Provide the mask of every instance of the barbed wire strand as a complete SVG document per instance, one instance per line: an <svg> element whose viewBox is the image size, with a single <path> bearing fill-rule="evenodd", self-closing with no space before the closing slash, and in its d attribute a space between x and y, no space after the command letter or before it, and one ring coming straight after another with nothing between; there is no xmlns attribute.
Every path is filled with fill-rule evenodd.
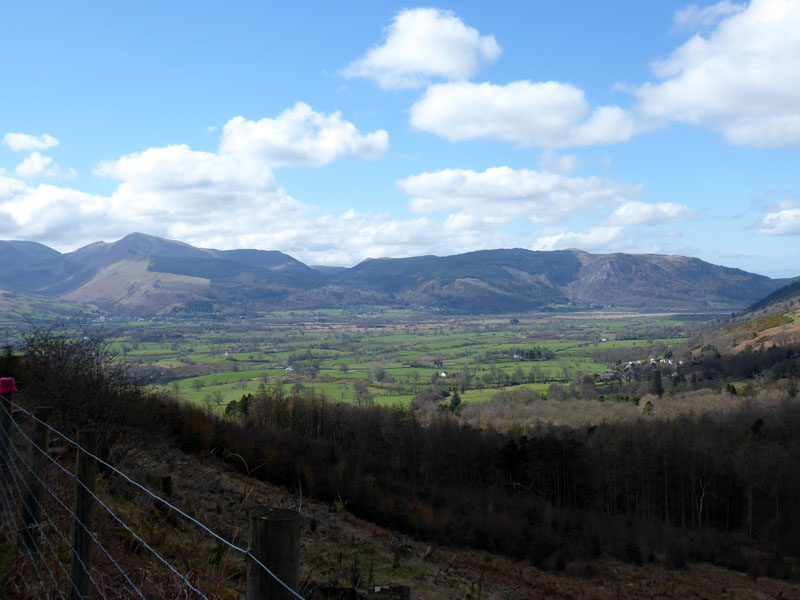
<svg viewBox="0 0 800 600"><path fill-rule="evenodd" d="M22 545L28 556L28 561L33 567L35 569L38 581L42 581L44 580L40 571L31 551L26 545L22 544ZM16 518L7 531L4 533L4 537L8 540L9 544L13 545L17 542L12 536L11 531L17 531ZM7 497L4 490L3 495L7 501ZM9 484L9 493L13 493ZM3 479L6 480L5 475L3 475ZM53 577L51 573L51 580Z"/></svg>
<svg viewBox="0 0 800 600"><path fill-rule="evenodd" d="M20 460L26 467L29 473L37 480L53 499L68 513L73 517L75 523L79 524L83 530L87 532L95 542L104 552L121 573L128 579L124 571L108 553L101 543L99 542L83 522L61 500L24 460ZM49 523L58 534L67 547L71 547L72 543L54 522L47 511L38 499L37 499L23 479L26 489L39 507ZM73 554L89 577L97 592L104 600L106 597L100 589L83 560L78 554ZM73 581L73 586L78 593L79 591ZM140 591L139 593L143 600L146 600ZM19 451L14 450L20 458ZM19 476L23 476L18 472Z"/></svg>
<svg viewBox="0 0 800 600"><path fill-rule="evenodd" d="M59 463L46 452L37 446L22 430L16 422L12 420L13 424L19 433L23 437L48 460L78 484L121 526L127 531L166 567L181 580L188 587L201 598L208 600L207 596L199 590L167 560L163 557L133 530L126 523L74 474ZM72 444L87 455L107 466L106 463L74 442L57 430L17 404L8 401L29 416ZM3 410L7 411L3 405Z"/></svg>
<svg viewBox="0 0 800 600"><path fill-rule="evenodd" d="M42 574L38 567L37 563L34 559L30 548L25 544L21 544L27 553L31 564L36 571L37 577L39 581L44 581ZM20 500L20 503L13 503L18 506L24 505L22 492L20 489L16 479L12 475L12 480L17 490L17 494ZM47 568L52 580L55 582L55 578L40 553L39 554ZM13 466L9 452L6 451L7 465ZM14 494L9 483L3 472L3 478L6 482L10 494ZM17 528L17 519L14 519L13 528L10 528L14 531L18 531L22 528ZM15 512L20 523L22 519L19 510L14 511ZM11 544L15 544L16 541L7 535L7 538ZM10 446L11 442L10 437L6 437L7 442ZM9 502L9 507L12 505Z"/></svg>
<svg viewBox="0 0 800 600"><path fill-rule="evenodd" d="M25 532L36 550L44 565L50 574L55 587L59 590L58 594L61 599L63 597L60 591L60 585L48 565L44 557L38 549L38 542L34 541L33 537L27 529L20 529ZM78 589L71 580L67 571L59 556L53 548L48 542L47 546L56 562L59 566L66 579L69 580L73 588ZM40 502L31 494L31 498L35 500L42 513L52 528L61 534L61 532L51 518L49 514ZM14 467L17 472L19 480L22 480L25 487L29 494L31 493L29 488L22 478L22 474ZM33 520L35 516L32 514L30 509L24 501L20 502L26 506L26 510ZM22 543L23 547L27 547L27 544ZM105 596L100 592L104 599L105 600Z"/></svg>
<svg viewBox="0 0 800 600"><path fill-rule="evenodd" d="M223 544L249 558L296 598L304 600L301 596L251 553L251 549L244 549L230 542L212 530L207 526L149 490L112 465L84 449L81 445L34 415L19 405L6 398L9 403L46 427L65 441L95 460L121 477L129 483L154 499L159 501L197 526Z"/></svg>
<svg viewBox="0 0 800 600"><path fill-rule="evenodd" d="M6 478L5 472L1 472L0 475L2 482L0 482L0 493L2 493L2 515L4 527L3 533L14 530L16 521L15 514L18 512L16 508L16 503L12 504L5 492L6 487L10 487L10 483Z"/></svg>
<svg viewBox="0 0 800 600"><path fill-rule="evenodd" d="M66 505L50 488L46 483L42 481L34 471L26 464L29 471L43 486L48 493L73 519L90 537L97 546L111 562L128 583L137 593L143 600L146 600L144 595L136 586L126 572L105 547L96 536L76 514L73 510ZM58 530L64 542L71 546L71 542L67 540L63 533ZM89 573L80 556L76 556L86 572ZM98 593L102 594L95 584Z"/></svg>
<svg viewBox="0 0 800 600"><path fill-rule="evenodd" d="M9 460L8 464L13 468L18 477L12 477L15 486L17 490L21 505L24 506L29 515L34 522L37 520L33 514L31 508L24 500L23 494L17 482L22 481L30 497L34 499L47 517L49 520L49 516L35 497L27 483L24 480L21 473L13 461ZM34 541L29 529L23 529L21 527L19 531L24 531L30 540L31 544L41 560L50 577L59 596L63 600L63 596L60 592L60 586L54 574L50 568L45 558L39 549L39 545ZM27 550L33 565L37 572L38 577L40 581L44 581L27 543L20 544ZM69 578L63 565L52 547L48 543L48 547L67 578ZM19 457L19 453L14 446L14 450Z"/></svg>

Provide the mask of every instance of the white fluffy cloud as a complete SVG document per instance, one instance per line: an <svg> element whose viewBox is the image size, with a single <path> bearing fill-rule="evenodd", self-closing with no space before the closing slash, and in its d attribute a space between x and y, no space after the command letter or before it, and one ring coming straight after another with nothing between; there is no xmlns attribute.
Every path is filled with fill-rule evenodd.
<svg viewBox="0 0 800 600"><path fill-rule="evenodd" d="M58 140L54 137L48 134L38 136L21 133L7 133L3 139L3 143L15 152L27 152L37 150L44 150L58 145Z"/></svg>
<svg viewBox="0 0 800 600"><path fill-rule="evenodd" d="M48 178L73 178L77 175L73 169L65 170L53 162L53 158L42 155L38 152L32 152L16 167L15 172L20 176L26 179L47 177Z"/></svg>
<svg viewBox="0 0 800 600"><path fill-rule="evenodd" d="M788 208L786 209L768 213L764 218L757 232L764 235L800 235L800 208Z"/></svg>
<svg viewBox="0 0 800 600"><path fill-rule="evenodd" d="M252 203L253 210L268 210L275 214L283 214L296 208L295 202L278 188L272 172L272 168L290 164L325 165L340 157L375 158L384 152L388 144L388 135L382 130L362 135L353 124L342 119L339 113L325 114L315 112L307 105L299 103L275 118L252 121L237 116L224 126L218 153L195 151L185 145L152 148L98 164L95 174L123 181L111 199L121 211L130 212L133 219L140 213L168 215L191 221L209 221L209 215L215 211L224 212L241 203Z"/></svg>
<svg viewBox="0 0 800 600"><path fill-rule="evenodd" d="M514 170L508 167L495 167L481 172L459 169L450 169L411 176L397 182L398 187L411 198L409 206L416 213L446 213L457 211L473 218L492 219L505 223L518 218L524 218L535 223L548 222L579 211L591 211L635 198L639 192L638 187L597 177L582 178L525 169Z"/></svg>
<svg viewBox="0 0 800 600"><path fill-rule="evenodd" d="M174 237L187 241L194 240L199 236L217 234L229 236L233 233L250 231L253 226L267 215L277 221L287 217L298 204L278 187L269 168L246 161L239 161L213 153L194 151L184 144L160 148L152 148L122 157L118 160L100 163L95 171L96 175L119 179L121 183L107 201L108 218L115 221L127 231L144 231L156 235Z"/></svg>
<svg viewBox="0 0 800 600"><path fill-rule="evenodd" d="M631 114L617 106L601 106L591 110L582 90L572 85L553 81L545 82L518 81L503 85L487 83L453 82L431 86L411 109L410 123L415 129L431 132L455 142L482 138L513 142L523 147L532 146L555 148L615 143L629 139L636 133L636 123Z"/></svg>
<svg viewBox="0 0 800 600"><path fill-rule="evenodd" d="M672 121L685 123L718 131L733 144L769 147L800 144L800 6L796 0L752 0L744 10L737 11L726 3L717 4L706 14L718 19L725 12L729 13L707 37L697 34L666 58L653 64L653 71L659 82L646 84L634 91L640 102L637 109L645 118L663 122Z"/></svg>
<svg viewBox="0 0 800 600"><path fill-rule="evenodd" d="M102 161L95 170L96 175L120 180L142 192L152 191L174 193L211 191L216 195L224 197L232 193L257 190L268 191L274 189L274 178L268 164L259 164L254 160L242 160L217 153L194 151L186 145L174 145L160 148L150 148L142 152L129 154L113 161Z"/></svg>
<svg viewBox="0 0 800 600"><path fill-rule="evenodd" d="M351 63L343 72L346 77L363 77L372 79L383 89L418 88L429 83L430 78L441 78L449 80L465 79L476 73L482 64L494 61L501 53L501 49L493 36L483 36L474 28L467 26L451 12L433 8L417 8L402 11L396 15L391 25L386 29L383 43L370 49L363 57Z"/></svg>
<svg viewBox="0 0 800 600"><path fill-rule="evenodd" d="M328 164L341 157L372 159L382 156L388 146L388 134L384 129L362 135L353 124L342 119L339 112L328 114L314 112L308 104L298 103L292 108L286 110L274 119L266 118L256 121L247 120L240 116L232 119L224 126L220 146L220 155L247 159L272 166L297 164L318 166Z"/></svg>
<svg viewBox="0 0 800 600"><path fill-rule="evenodd" d="M653 204L637 201L623 203L608 218L609 223L626 226L639 225L662 225L686 220L693 214L690 208L676 203L657 203Z"/></svg>

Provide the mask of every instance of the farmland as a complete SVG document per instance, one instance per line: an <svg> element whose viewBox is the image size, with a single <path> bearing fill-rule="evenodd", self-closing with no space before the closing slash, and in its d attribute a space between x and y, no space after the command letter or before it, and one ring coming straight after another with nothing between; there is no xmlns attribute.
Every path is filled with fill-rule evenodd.
<svg viewBox="0 0 800 600"><path fill-rule="evenodd" d="M166 320L107 325L105 333L113 351L137 369L150 383L167 389L185 401L204 404L211 410L220 411L231 401L256 391L260 385L283 387L284 391L313 390L333 401L407 406L415 395L425 390L459 391L462 403L484 402L502 390L527 389L544 394L550 385L593 380L601 394L604 388L602 374L610 368L614 354L641 359L666 352L667 347L686 338L700 324L716 317L712 314L551 313L482 317L454 317L386 310L357 313L329 310L273 313L258 319L214 321Z"/></svg>

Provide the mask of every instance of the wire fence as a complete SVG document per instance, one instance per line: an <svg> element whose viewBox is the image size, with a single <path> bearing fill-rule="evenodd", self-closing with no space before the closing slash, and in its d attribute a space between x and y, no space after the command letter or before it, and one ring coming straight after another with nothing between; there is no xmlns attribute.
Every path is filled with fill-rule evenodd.
<svg viewBox="0 0 800 600"><path fill-rule="evenodd" d="M10 396L0 396L0 522L7 590L0 590L9 597L77 599L83 598L122 599L198 598L208 600L242 597L252 574L266 575L281 588L285 598L303 598L262 562L251 549L236 544L238 527L224 536L104 460L93 451L48 424L45 417L14 402ZM79 461L92 461L102 469L102 477L86 480ZM91 551L81 550L80 540L84 540ZM88 514L81 502L93 505Z"/></svg>

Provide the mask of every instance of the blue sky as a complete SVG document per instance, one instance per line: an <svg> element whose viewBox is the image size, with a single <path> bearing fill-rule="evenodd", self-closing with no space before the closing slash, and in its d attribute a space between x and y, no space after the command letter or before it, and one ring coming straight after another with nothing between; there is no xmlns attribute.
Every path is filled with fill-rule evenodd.
<svg viewBox="0 0 800 600"><path fill-rule="evenodd" d="M559 1L420 5L377 2L209 3L9 2L0 11L0 239L32 239L66 251L97 240L113 241L135 230L209 247L279 249L311 264L351 265L368 257L453 253L499 247L684 254L773 276L797 276L800 222L800 0L704 3Z"/></svg>

